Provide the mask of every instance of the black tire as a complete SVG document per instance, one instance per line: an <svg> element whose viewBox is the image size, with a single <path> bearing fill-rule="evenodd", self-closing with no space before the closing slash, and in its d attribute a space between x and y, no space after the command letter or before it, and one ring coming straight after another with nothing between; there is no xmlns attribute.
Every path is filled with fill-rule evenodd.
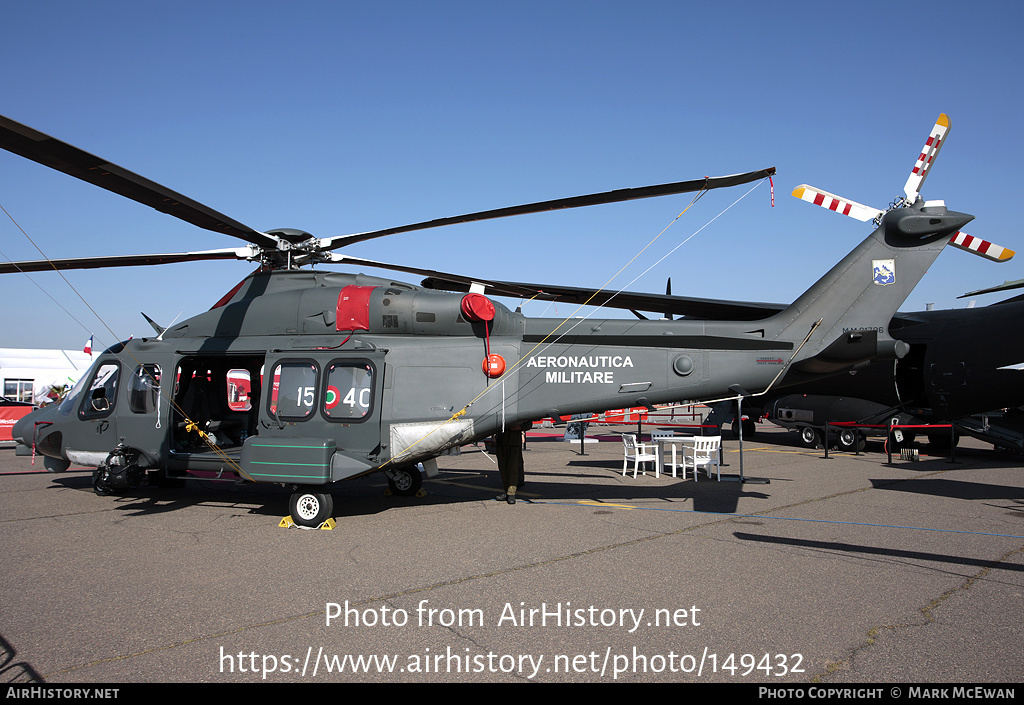
<svg viewBox="0 0 1024 705"><path fill-rule="evenodd" d="M866 445L866 440L862 433L855 429L841 429L837 434L836 440L839 451L856 452L863 451Z"/></svg>
<svg viewBox="0 0 1024 705"><path fill-rule="evenodd" d="M753 438L756 432L756 422L752 419L748 418L744 418L742 422L742 434L744 439ZM731 425L732 434L735 438L739 438L739 423L734 419Z"/></svg>
<svg viewBox="0 0 1024 705"><path fill-rule="evenodd" d="M422 486L422 477L417 466L407 466L398 468L392 472L393 477L388 477L388 483L390 491L394 494L401 496L414 496L418 493Z"/></svg>
<svg viewBox="0 0 1024 705"><path fill-rule="evenodd" d="M927 434L929 444L938 449L947 450L958 445L960 437L958 433L953 434L952 441L949 431L943 431Z"/></svg>
<svg viewBox="0 0 1024 705"><path fill-rule="evenodd" d="M71 464L69 460L58 459L47 456L43 456L43 465L47 472L55 473L59 473L67 471Z"/></svg>
<svg viewBox="0 0 1024 705"><path fill-rule="evenodd" d="M800 429L799 433L801 444L806 447L811 448L818 448L821 444L821 433L817 429L806 426Z"/></svg>
<svg viewBox="0 0 1024 705"><path fill-rule="evenodd" d="M318 527L328 519L332 517L333 511L333 498L330 493L306 491L299 491L292 494L289 501L289 509L292 520L299 526Z"/></svg>

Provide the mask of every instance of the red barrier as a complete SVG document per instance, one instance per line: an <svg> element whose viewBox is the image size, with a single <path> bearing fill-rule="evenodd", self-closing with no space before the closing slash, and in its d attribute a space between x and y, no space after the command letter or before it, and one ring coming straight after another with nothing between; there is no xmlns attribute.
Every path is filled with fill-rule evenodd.
<svg viewBox="0 0 1024 705"><path fill-rule="evenodd" d="M575 421L577 422L594 423L625 424L629 423L644 422L648 420L648 410L644 407L638 407L629 409L615 409L600 413L593 414L587 417L574 419L570 416L561 416L557 419L547 418L541 420L554 423Z"/></svg>
<svg viewBox="0 0 1024 705"><path fill-rule="evenodd" d="M15 422L28 414L33 410L33 406L0 406L0 442L9 442L13 441L12 430Z"/></svg>

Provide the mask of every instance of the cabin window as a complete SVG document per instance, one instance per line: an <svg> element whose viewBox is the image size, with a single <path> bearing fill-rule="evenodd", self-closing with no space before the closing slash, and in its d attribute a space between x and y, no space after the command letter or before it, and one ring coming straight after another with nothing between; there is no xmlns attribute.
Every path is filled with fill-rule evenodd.
<svg viewBox="0 0 1024 705"><path fill-rule="evenodd" d="M144 364L138 366L129 381L128 396L129 407L133 413L146 414L155 411L159 403L160 381L161 370L158 364Z"/></svg>
<svg viewBox="0 0 1024 705"><path fill-rule="evenodd" d="M228 406L231 411L247 412L251 410L251 374L249 370L243 369L232 369L227 371L227 382Z"/></svg>
<svg viewBox="0 0 1024 705"><path fill-rule="evenodd" d="M349 421L359 421L369 414L373 405L373 366L365 361L334 361L327 366L323 406L323 415L330 420Z"/></svg>
<svg viewBox="0 0 1024 705"><path fill-rule="evenodd" d="M91 379L88 389L79 412L80 418L95 418L105 416L112 412L115 405L120 365L115 362L104 362L97 367L95 373Z"/></svg>
<svg viewBox="0 0 1024 705"><path fill-rule="evenodd" d="M297 361L279 363L274 367L272 379L272 389L270 397L270 414L282 419L303 420L312 415L316 407L318 367L312 362Z"/></svg>

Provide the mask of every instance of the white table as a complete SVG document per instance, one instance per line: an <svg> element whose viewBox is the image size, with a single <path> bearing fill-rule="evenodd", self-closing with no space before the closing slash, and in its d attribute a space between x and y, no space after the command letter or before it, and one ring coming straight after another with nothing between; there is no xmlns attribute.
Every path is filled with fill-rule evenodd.
<svg viewBox="0 0 1024 705"><path fill-rule="evenodd" d="M656 454L657 458L656 463L656 476L662 472L669 449L671 447L671 464L673 467L673 477L675 477L675 466L683 463L682 460L685 456L687 445L692 449L695 437L693 436L663 436L652 438L657 450ZM680 462L677 462L677 448L681 453Z"/></svg>

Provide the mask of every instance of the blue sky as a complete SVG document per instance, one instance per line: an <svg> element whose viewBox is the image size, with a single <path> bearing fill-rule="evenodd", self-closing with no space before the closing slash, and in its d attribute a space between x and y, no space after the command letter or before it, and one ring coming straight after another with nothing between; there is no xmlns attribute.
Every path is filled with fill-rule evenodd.
<svg viewBox="0 0 1024 705"><path fill-rule="evenodd" d="M765 183L720 215L747 187L712 192L681 218L610 285L660 293L671 276L673 293L714 298L790 302L868 234L870 226L800 202L789 193L804 182L881 209L898 195L936 117L948 113L952 132L922 193L977 217L966 232L1024 252L1024 237L1012 214L1020 200L1021 6L1009 3L859 3L843 6L746 2L153 2L38 2L5 6L0 60L6 72L1 113L170 187L255 228L297 227L325 237L563 196L776 167L774 208ZM690 202L684 195L402 234L345 249L346 254L490 278L584 286L603 286ZM66 273L78 295L54 273L0 277L2 347L80 347L91 333L102 343L151 332L140 311L165 324L205 310L254 267L241 261ZM0 203L49 258L199 250L241 245L4 152L0 157ZM966 306L959 294L1024 276L1023 254L1003 265L948 248L912 295L903 310ZM0 213L0 256L14 260L40 258L18 227ZM530 302L527 315L571 315L575 308ZM698 234L644 275L643 270L699 230Z"/></svg>

